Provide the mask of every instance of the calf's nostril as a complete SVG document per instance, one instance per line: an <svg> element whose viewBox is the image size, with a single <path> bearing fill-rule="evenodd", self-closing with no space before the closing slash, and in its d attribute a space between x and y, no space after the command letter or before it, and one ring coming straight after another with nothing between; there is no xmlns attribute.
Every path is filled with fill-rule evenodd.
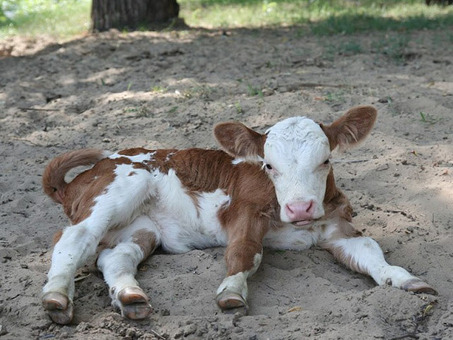
<svg viewBox="0 0 453 340"><path fill-rule="evenodd" d="M292 210L290 204L287 204L286 207L286 211L290 214L294 214L293 208Z"/></svg>

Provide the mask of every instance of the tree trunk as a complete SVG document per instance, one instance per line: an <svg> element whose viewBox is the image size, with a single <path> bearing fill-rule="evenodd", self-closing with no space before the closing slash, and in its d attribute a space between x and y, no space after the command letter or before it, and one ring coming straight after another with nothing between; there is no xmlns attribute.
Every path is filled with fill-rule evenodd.
<svg viewBox="0 0 453 340"><path fill-rule="evenodd" d="M113 28L134 30L140 28L148 28L167 22L172 19L178 17L179 10L179 6L176 0L93 0L91 16L93 25L93 31L104 31Z"/></svg>

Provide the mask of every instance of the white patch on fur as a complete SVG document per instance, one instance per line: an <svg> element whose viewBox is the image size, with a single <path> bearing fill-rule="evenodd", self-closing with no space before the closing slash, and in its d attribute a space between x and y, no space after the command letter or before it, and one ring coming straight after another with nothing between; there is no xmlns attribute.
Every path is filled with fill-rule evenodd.
<svg viewBox="0 0 453 340"><path fill-rule="evenodd" d="M245 160L242 158L237 158L233 159L232 163L233 165L237 165L244 162Z"/></svg>
<svg viewBox="0 0 453 340"><path fill-rule="evenodd" d="M116 177L107 187L104 194L97 197L90 216L81 222L65 229L60 240L55 246L52 257L52 263L48 275L48 282L43 289L44 294L48 292L60 292L72 300L74 293L74 276L76 269L85 263L88 257L94 255L100 241L110 228L126 225L132 221L134 213L152 192L150 182L149 172L142 169L134 169L132 165L122 164L116 167L115 171ZM127 176L131 171L135 171L136 176Z"/></svg>
<svg viewBox="0 0 453 340"><path fill-rule="evenodd" d="M256 155L248 157L238 157L234 159L233 158L232 164L234 165L238 165L238 164L250 162L251 163L259 163L263 161L263 160L260 156Z"/></svg>
<svg viewBox="0 0 453 340"><path fill-rule="evenodd" d="M113 152L106 150L105 150L101 153L103 154L103 158L109 158L113 153Z"/></svg>
<svg viewBox="0 0 453 340"><path fill-rule="evenodd" d="M248 277L252 276L257 270L261 262L262 258L262 253L257 253L254 257L254 264L250 271L239 272L239 273L226 277L218 288L217 291L217 295L221 294L223 291L227 290L241 295L244 300L247 300L248 292L247 281Z"/></svg>
<svg viewBox="0 0 453 340"><path fill-rule="evenodd" d="M228 206L230 202L230 197L223 192L220 188L211 193L199 193L194 198L188 195L185 189L176 175L175 171L171 169L167 175L161 173L156 183L156 188L158 193L155 205L148 210L148 214L151 219L156 222L161 232L162 238L162 247L166 250L171 252L180 253L186 252L192 249L201 249L214 246L225 246L227 243L227 234L222 228L217 216L219 210Z"/></svg>
<svg viewBox="0 0 453 340"><path fill-rule="evenodd" d="M330 148L328 139L318 124L305 117L293 117L278 123L267 131L267 137L264 147L264 162L272 166L273 170L269 175L275 186L277 198L281 208L280 217L283 222L292 222L285 212L285 205L295 202L307 202L311 201L315 202L314 219L324 216L323 201L326 188L326 181L329 168L321 165L330 156Z"/></svg>
<svg viewBox="0 0 453 340"><path fill-rule="evenodd" d="M168 153L166 157L166 161L169 161L171 158L175 153L176 152L170 152L172 153Z"/></svg>
<svg viewBox="0 0 453 340"><path fill-rule="evenodd" d="M296 228L291 224L287 224L282 227L277 229L271 229L265 236L263 242L264 247L283 250L304 250L308 249L319 241L320 233L319 228L313 228L313 231L305 229Z"/></svg>
<svg viewBox="0 0 453 340"><path fill-rule="evenodd" d="M111 159L124 158L126 158L134 162L140 163L145 161L149 161L153 160L154 156L156 152L154 151L155 152L151 152L144 154L144 153L136 155L130 156L117 153L112 154L108 157Z"/></svg>
<svg viewBox="0 0 453 340"><path fill-rule="evenodd" d="M229 276L224 279L221 284L217 290L217 295L221 294L223 291L227 290L239 294L246 301L248 293L247 281L248 271L245 272L240 272L234 275Z"/></svg>
<svg viewBox="0 0 453 340"><path fill-rule="evenodd" d="M382 285L391 282L394 287L402 288L404 283L408 281L408 280L417 279L404 269L397 266L391 266L385 261L383 253L376 241L368 237L355 237L357 238L341 239L330 243L335 247L340 247L346 256L350 256L352 261L358 264L359 268L370 275L375 280L377 284Z"/></svg>

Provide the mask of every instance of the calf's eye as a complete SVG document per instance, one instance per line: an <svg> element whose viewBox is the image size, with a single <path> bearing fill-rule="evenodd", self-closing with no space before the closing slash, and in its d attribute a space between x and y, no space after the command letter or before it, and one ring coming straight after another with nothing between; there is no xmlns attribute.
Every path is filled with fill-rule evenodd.
<svg viewBox="0 0 453 340"><path fill-rule="evenodd" d="M274 168L269 164L265 164L266 169L268 170L272 170Z"/></svg>
<svg viewBox="0 0 453 340"><path fill-rule="evenodd" d="M329 159L326 160L326 162L325 160L323 164L326 165L330 163Z"/></svg>

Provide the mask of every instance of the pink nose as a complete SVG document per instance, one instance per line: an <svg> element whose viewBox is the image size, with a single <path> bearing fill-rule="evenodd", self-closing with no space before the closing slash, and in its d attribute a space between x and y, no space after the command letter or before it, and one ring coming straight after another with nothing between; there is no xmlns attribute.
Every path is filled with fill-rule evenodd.
<svg viewBox="0 0 453 340"><path fill-rule="evenodd" d="M296 202L290 203L286 205L285 210L286 214L290 220L291 221L293 222L298 221L303 221L312 219L314 211L315 203L311 200L307 202Z"/></svg>

